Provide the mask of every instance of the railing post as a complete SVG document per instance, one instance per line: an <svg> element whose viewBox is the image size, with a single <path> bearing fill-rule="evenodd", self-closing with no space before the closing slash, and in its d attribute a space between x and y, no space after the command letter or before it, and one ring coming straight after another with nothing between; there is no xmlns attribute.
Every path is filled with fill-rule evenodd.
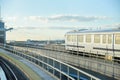
<svg viewBox="0 0 120 80"><path fill-rule="evenodd" d="M49 63L49 59L47 57L47 63L48 65ZM49 68L47 64L47 71L48 70L49 72Z"/></svg>
<svg viewBox="0 0 120 80"><path fill-rule="evenodd" d="M60 80L62 79L61 76L62 78L61 73L61 62L60 65Z"/></svg>
<svg viewBox="0 0 120 80"><path fill-rule="evenodd" d="M55 75L55 70L53 68L53 75ZM53 59L53 67L55 67L55 64Z"/></svg>
<svg viewBox="0 0 120 80"><path fill-rule="evenodd" d="M69 76L69 66L67 66L67 73ZM68 78L67 78L68 80L70 79Z"/></svg>
<svg viewBox="0 0 120 80"><path fill-rule="evenodd" d="M80 75L78 70L77 73L77 78L78 76L77 80L80 80Z"/></svg>

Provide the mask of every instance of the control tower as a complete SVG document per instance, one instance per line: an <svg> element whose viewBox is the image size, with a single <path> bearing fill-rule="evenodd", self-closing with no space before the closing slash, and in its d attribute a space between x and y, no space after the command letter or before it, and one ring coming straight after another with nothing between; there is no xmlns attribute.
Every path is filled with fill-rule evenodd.
<svg viewBox="0 0 120 80"><path fill-rule="evenodd" d="M7 29L5 28L5 23L2 21L2 18L1 18L1 9L0 9L0 43L5 44L6 43L6 31L8 31L8 30L12 30L13 28L9 28L9 29ZM1 8L1 7L0 7Z"/></svg>
<svg viewBox="0 0 120 80"><path fill-rule="evenodd" d="M6 34L5 30L4 23L1 19L0 22L0 43L5 43Z"/></svg>
<svg viewBox="0 0 120 80"><path fill-rule="evenodd" d="M13 28L6 29L5 27L5 23L1 20L0 21L0 43L5 44L6 42L6 31L12 30Z"/></svg>

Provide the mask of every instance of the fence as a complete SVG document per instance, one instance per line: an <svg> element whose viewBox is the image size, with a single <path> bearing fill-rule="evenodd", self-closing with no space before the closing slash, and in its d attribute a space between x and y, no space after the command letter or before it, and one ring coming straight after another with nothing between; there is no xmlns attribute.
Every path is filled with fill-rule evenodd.
<svg viewBox="0 0 120 80"><path fill-rule="evenodd" d="M100 79L93 76L85 72L74 67L60 61L56 59L43 55L31 52L29 52L26 50L21 50L17 48L14 48L11 46L6 45L8 46L4 47L4 49L6 49L14 53L15 54L27 59L28 60L38 65L50 73L56 77L61 80L78 80L82 79L87 80L100 80Z"/></svg>
<svg viewBox="0 0 120 80"><path fill-rule="evenodd" d="M25 48L21 47L13 47L17 49L18 48L18 50L24 51L26 53L30 51L30 52L39 53L42 55L44 55L55 58L58 60L60 60L67 63L77 66L84 67L84 68L98 72L108 76L113 77L117 79L120 79L120 64L116 63L115 65L115 62L111 61L110 61L103 59L105 57L101 56L100 57L97 55L93 55L98 57L94 57L90 54L88 54L84 55L84 52L82 56L79 56L79 52L76 53L78 54L74 54L74 52L73 52L70 54L66 53L68 52L64 53L64 51L55 51L60 47L54 47L54 48L53 47L53 46L50 48L50 47L44 50L44 47L41 51L41 47L39 47L40 49L29 48L29 46L27 47L23 47ZM53 52L53 50L54 49L55 50ZM51 48L53 48L53 49L52 49ZM100 58L102 59L99 59Z"/></svg>

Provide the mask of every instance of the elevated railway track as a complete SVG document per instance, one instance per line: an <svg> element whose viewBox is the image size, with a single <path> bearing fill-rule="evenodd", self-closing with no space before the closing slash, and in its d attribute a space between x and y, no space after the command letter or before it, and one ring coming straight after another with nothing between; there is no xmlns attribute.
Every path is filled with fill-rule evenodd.
<svg viewBox="0 0 120 80"><path fill-rule="evenodd" d="M63 62L58 60L51 57L50 57L43 55L35 55L31 53L33 52L29 52L29 54L25 53L27 52L25 51L22 52L21 50L17 49L13 48L15 49L8 47L10 48L5 48L5 47L3 48L12 52L12 53L22 57L28 60L41 67L47 71L51 73L60 80L77 80L81 79L80 80L84 78L84 79L91 80L100 80L100 79L94 76L83 71L78 69Z"/></svg>
<svg viewBox="0 0 120 80"><path fill-rule="evenodd" d="M14 45L14 49L17 50L18 50L23 53L28 54L26 53L30 54L29 53L33 56L40 55L38 54L44 55L55 58L62 61L67 63L70 64L75 65L73 66L83 67L83 68L91 70L105 75L115 78L119 79L120 77L119 78L120 74L120 64L118 62L114 63L116 62L106 60L101 58L102 59L98 58L100 56L94 57L92 57L91 55L85 56L88 54L84 55L81 55L83 56L76 54L73 53L73 51L70 55L69 52L65 52L64 50L61 51L56 49L61 49L59 48L49 48L51 47L47 48L39 47L35 48L31 48L27 46L28 47L15 47Z"/></svg>
<svg viewBox="0 0 120 80"><path fill-rule="evenodd" d="M0 65L0 80L7 80L5 73Z"/></svg>
<svg viewBox="0 0 120 80"><path fill-rule="evenodd" d="M101 61L105 62L105 61L112 64L114 63L116 65L120 65L120 59L119 58L115 58L111 60L107 60L105 56L106 55L101 55L99 54L97 53L103 53L101 52L95 53L97 54L94 54L90 51L89 53L84 51L71 51L73 50L69 51L65 50L65 46L63 45L53 45L39 46L33 46L29 45L28 47L28 45L24 45L24 47L20 47L24 49L23 50L25 49L28 50L28 49L32 51L33 50L35 51L35 49L47 50L52 51L61 52L67 54L65 53L78 56L82 57L86 58L84 57L91 59L97 59ZM13 46L16 48L20 48L19 46ZM33 48L33 49L32 49L32 48Z"/></svg>
<svg viewBox="0 0 120 80"><path fill-rule="evenodd" d="M9 67L6 62L1 59L0 60L0 65L2 68L6 76L6 80L18 80L15 74L11 68L10 69L10 65Z"/></svg>
<svg viewBox="0 0 120 80"><path fill-rule="evenodd" d="M24 72L22 72L14 65L5 59L0 56L0 65L4 72L6 77L6 80L30 80L22 73ZM0 80L1 80L1 79L0 78Z"/></svg>

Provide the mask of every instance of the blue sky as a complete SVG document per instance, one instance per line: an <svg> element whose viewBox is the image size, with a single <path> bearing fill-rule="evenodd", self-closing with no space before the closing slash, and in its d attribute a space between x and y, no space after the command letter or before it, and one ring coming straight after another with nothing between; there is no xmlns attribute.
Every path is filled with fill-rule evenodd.
<svg viewBox="0 0 120 80"><path fill-rule="evenodd" d="M29 39L36 40L57 39L64 39L64 34L68 31L70 31L76 29L80 29L84 28L91 29L108 28L115 27L115 28L120 26L120 5L120 0L0 0L0 3L2 11L2 15L3 21L5 21L7 27L13 27L14 29L13 31L9 32L7 32L7 40L25 40Z"/></svg>

